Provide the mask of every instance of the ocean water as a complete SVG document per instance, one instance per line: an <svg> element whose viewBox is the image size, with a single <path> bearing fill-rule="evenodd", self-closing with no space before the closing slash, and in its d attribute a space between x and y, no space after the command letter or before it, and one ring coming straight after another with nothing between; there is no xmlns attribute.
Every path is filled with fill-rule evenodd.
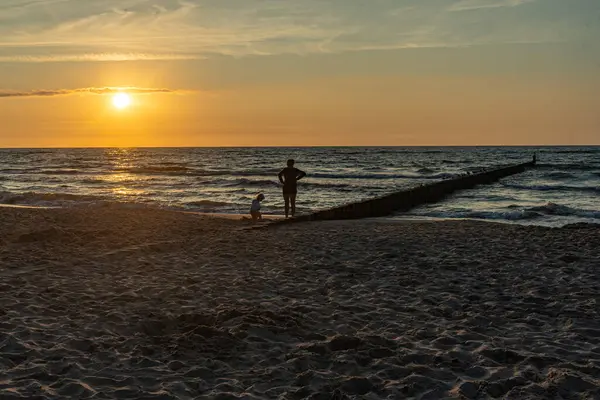
<svg viewBox="0 0 600 400"><path fill-rule="evenodd" d="M417 208L396 218L466 218L554 226L578 222L600 223L600 147L409 147L364 148L349 147L345 148L184 148L94 149L0 149L0 204L72 207L119 204L135 207L145 206L208 212L247 213L252 198L261 191L266 197L262 211L275 214L282 213L283 205L277 174L288 158L297 159L297 166L309 175L299 183L298 212L303 213L327 208L466 173L470 171L529 161L534 151L538 152L539 166L527 172L506 178L497 183L457 193L442 202Z"/></svg>

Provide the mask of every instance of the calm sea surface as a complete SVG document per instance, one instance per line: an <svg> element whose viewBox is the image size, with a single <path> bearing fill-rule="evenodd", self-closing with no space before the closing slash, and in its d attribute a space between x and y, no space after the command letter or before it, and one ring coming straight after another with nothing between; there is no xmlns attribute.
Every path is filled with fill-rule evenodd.
<svg viewBox="0 0 600 400"><path fill-rule="evenodd" d="M555 226L578 222L600 222L600 147L550 147L530 148L508 147L437 147L397 148L216 148L110 149L0 149L0 203L8 204L75 207L103 204L122 203L132 206L142 205L208 212L246 213L253 197L260 191L267 197L262 209L268 213L282 213L283 204L276 175L289 157L297 160L297 167L309 174L299 185L298 211L303 213L385 194L396 190L451 177L471 171L530 160L534 151L538 151L539 165L536 169L504 179L495 184L461 192L440 203L415 209L408 216L443 218L470 218Z"/></svg>

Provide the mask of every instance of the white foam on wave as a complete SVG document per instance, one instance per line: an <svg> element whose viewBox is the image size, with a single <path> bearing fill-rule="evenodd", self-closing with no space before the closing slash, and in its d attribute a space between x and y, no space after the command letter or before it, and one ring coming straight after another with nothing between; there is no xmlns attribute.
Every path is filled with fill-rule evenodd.
<svg viewBox="0 0 600 400"><path fill-rule="evenodd" d="M600 211L575 208L550 202L544 205L518 209L513 205L501 210L449 210L419 211L407 215L414 217L441 219L471 219L504 222L525 223L529 224L544 225L561 226L576 222L600 223Z"/></svg>

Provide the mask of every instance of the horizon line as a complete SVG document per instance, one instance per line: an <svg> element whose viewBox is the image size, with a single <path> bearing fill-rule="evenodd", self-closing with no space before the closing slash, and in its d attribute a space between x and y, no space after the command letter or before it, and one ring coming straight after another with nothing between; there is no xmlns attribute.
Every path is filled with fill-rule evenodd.
<svg viewBox="0 0 600 400"><path fill-rule="evenodd" d="M60 150L83 149L204 149L231 149L235 148L242 149L286 148L290 149L295 148L299 149L314 148L445 148L495 148L502 147L506 148L533 147L541 148L558 147L600 147L600 144L539 144L505 145L487 144L485 145L289 145L279 146L275 145L255 146L85 146L63 147L4 147L0 146L0 151L5 150Z"/></svg>

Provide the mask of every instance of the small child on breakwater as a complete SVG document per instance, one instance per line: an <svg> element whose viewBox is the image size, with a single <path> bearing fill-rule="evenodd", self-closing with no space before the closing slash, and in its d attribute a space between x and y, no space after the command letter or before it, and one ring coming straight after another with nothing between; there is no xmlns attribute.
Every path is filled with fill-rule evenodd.
<svg viewBox="0 0 600 400"><path fill-rule="evenodd" d="M252 202L250 210L250 213L253 221L262 220L262 214L260 211L261 205L259 203L265 199L265 196L261 193L256 196L256 197Z"/></svg>

